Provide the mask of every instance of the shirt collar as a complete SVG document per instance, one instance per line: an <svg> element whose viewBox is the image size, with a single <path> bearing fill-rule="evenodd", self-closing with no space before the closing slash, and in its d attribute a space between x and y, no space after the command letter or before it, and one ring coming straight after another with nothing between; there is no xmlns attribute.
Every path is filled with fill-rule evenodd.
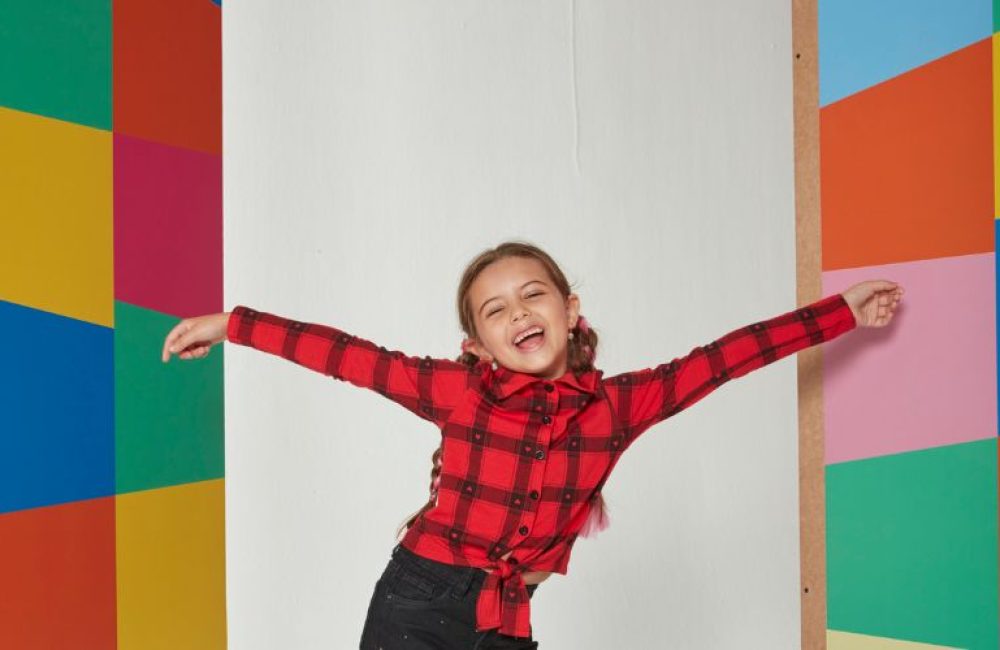
<svg viewBox="0 0 1000 650"><path fill-rule="evenodd" d="M486 379L492 393L499 399L504 399L526 386L546 380L530 374L511 370L503 366L499 366L494 370L491 364L485 361L479 361L483 366ZM592 394L596 394L598 386L603 370L590 370L582 373L578 376L571 371L567 371L563 376L552 381L556 383L571 387L581 392Z"/></svg>

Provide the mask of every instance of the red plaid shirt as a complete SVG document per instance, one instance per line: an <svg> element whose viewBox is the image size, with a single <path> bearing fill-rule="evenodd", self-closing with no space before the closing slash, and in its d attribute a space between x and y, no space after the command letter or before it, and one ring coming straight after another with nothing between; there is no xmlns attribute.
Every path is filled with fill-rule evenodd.
<svg viewBox="0 0 1000 650"><path fill-rule="evenodd" d="M375 391L434 424L443 432L443 454L437 503L411 525L401 543L415 553L443 563L489 569L477 599L477 631L498 628L501 633L523 637L531 636L529 597L521 574L526 571L546 571L566 574L570 551L598 493L622 454L648 428L696 403L726 382L803 349L832 339L856 327L855 316L839 292L793 311L739 328L687 354L656 366L604 378L601 369L548 380L481 362L472 368L451 360L404 355L330 326L301 322L239 306L230 313L227 340L277 355L318 372Z"/></svg>

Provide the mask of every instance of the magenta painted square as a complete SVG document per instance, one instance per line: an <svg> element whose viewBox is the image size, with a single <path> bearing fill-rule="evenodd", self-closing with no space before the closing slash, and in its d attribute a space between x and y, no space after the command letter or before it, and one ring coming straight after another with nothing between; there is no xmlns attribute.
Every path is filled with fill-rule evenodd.
<svg viewBox="0 0 1000 650"><path fill-rule="evenodd" d="M114 265L115 299L148 309L183 317L223 311L222 160L219 155L164 145L116 133L114 137Z"/></svg>

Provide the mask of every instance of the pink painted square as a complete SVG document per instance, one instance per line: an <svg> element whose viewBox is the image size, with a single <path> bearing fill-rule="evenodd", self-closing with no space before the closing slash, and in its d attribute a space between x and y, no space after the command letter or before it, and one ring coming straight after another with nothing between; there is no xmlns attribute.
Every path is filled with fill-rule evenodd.
<svg viewBox="0 0 1000 650"><path fill-rule="evenodd" d="M859 281L882 278L901 283L906 293L891 323L886 328L860 328L824 345L824 400L827 464L990 438L997 435L997 396L995 274L993 252L825 272L823 276L823 295L844 289Z"/></svg>

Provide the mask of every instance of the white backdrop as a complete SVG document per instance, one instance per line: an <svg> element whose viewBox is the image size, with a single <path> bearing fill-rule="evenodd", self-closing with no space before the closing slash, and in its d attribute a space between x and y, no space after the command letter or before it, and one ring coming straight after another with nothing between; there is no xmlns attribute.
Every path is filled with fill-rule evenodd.
<svg viewBox="0 0 1000 650"><path fill-rule="evenodd" d="M478 252L507 238L525 238L544 247L562 264L601 340L598 362L608 375L670 360L737 327L795 308L791 18L788 0L643 1L361 2L242 0L224 3L224 166L226 310L242 304L289 317L326 323L410 354L456 357L461 338L453 297L462 268ZM532 598L534 636L545 650L624 648L793 648L799 645L798 477L794 359L785 359L724 386L699 404L650 430L622 457L604 491L612 521L608 531L576 544L567 576L555 575ZM226 472L229 647L240 650L356 648L372 589L390 554L397 525L425 501L437 429L380 396L250 349L226 345Z"/></svg>

